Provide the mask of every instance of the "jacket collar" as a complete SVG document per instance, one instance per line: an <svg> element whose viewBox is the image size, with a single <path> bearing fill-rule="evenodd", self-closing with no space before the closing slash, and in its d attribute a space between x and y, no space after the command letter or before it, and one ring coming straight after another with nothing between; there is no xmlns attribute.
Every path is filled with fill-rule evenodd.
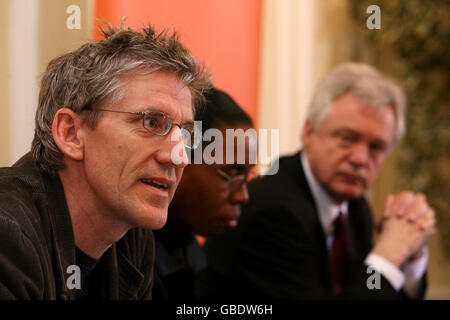
<svg viewBox="0 0 450 320"><path fill-rule="evenodd" d="M326 236L328 237L332 234L334 230L333 223L338 216L341 211L347 217L348 207L348 200L340 204L336 204L326 190L322 186L316 178L310 166L309 161L304 153L300 155L302 167L304 172L310 189L318 209L318 215L323 229ZM328 246L331 244L327 244Z"/></svg>
<svg viewBox="0 0 450 320"><path fill-rule="evenodd" d="M289 180L290 178L298 187L299 195L304 201L302 202L304 206L303 210L301 210L301 220L305 221L306 225L315 226L314 231L319 232L323 237L323 231L320 224L320 221L317 214L318 208L311 191L301 163L300 158L302 152L298 152L293 155L286 157L280 159L280 175L282 168Z"/></svg>
<svg viewBox="0 0 450 320"><path fill-rule="evenodd" d="M57 299L76 299L76 291L67 289L67 280L70 275L66 272L68 267L76 264L75 253L75 244L72 224L63 189L61 182L58 176L51 176L43 173L44 184L48 201L49 219L50 219L53 254L53 260L56 265L54 269L55 275L56 293Z"/></svg>
<svg viewBox="0 0 450 320"><path fill-rule="evenodd" d="M76 299L76 291L68 289L67 285L67 281L71 274L66 272L68 267L76 264L75 245L73 228L61 181L58 176L51 176L44 173L43 178L48 200L49 215L51 226L51 233L53 252L53 260L56 264L55 275L56 295L57 299ZM101 286L102 290L101 295L101 299L137 298L138 291L144 279L143 275L116 247L114 243L102 256L102 263L98 267L102 267Z"/></svg>

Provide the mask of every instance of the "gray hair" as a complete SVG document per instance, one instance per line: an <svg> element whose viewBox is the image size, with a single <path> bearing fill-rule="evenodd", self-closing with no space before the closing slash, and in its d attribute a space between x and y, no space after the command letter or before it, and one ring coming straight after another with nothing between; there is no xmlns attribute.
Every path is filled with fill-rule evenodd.
<svg viewBox="0 0 450 320"><path fill-rule="evenodd" d="M396 131L394 143L400 141L404 134L405 128L406 97L400 86L392 80L386 77L374 68L366 64L360 63L344 63L332 70L322 81L315 90L310 106L307 118L315 129L318 130L328 114L332 103L338 98L346 93L351 93L366 102L367 106L377 110L390 106L392 107L396 117Z"/></svg>
<svg viewBox="0 0 450 320"><path fill-rule="evenodd" d="M107 100L116 103L123 97L124 76L136 73L148 74L160 70L166 71L174 74L190 89L194 110L204 100L203 92L211 87L210 76L204 69L179 41L176 32L170 32L166 29L157 34L152 26L143 27L140 32L130 29L117 28L108 25L102 30L105 40L90 42L73 51L53 59L49 64L42 78L38 104L35 120L35 133L31 149L32 156L42 170L52 174L63 168L63 155L56 145L52 135L52 122L58 109L68 108L79 114L87 108L95 110L92 112L83 112L83 122L93 128L97 125L101 113L95 111L100 104Z"/></svg>

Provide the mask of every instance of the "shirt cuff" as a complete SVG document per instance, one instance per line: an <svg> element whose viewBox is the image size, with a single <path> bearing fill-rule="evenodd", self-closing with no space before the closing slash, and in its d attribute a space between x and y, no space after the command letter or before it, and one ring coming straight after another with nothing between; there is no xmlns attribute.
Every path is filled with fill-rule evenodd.
<svg viewBox="0 0 450 320"><path fill-rule="evenodd" d="M402 271L386 259L374 253L370 253L365 260L365 264L373 267L377 271L381 273L389 282L396 291L399 291L403 286L405 282L405 276Z"/></svg>
<svg viewBox="0 0 450 320"><path fill-rule="evenodd" d="M404 264L401 268L405 276L405 282L403 288L404 292L410 297L415 297L419 291L420 287L421 279L425 273L429 257L428 247L423 247L422 249L420 258L412 262L408 262Z"/></svg>

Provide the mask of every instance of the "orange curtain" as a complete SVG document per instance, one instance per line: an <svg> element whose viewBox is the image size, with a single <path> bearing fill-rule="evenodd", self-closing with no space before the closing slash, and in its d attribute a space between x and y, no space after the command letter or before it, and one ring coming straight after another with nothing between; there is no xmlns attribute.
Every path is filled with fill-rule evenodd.
<svg viewBox="0 0 450 320"><path fill-rule="evenodd" d="M180 35L181 40L192 53L202 62L206 65L213 76L215 86L227 92L250 114L256 125L259 54L260 43L261 0L132 0L96 0L94 38L100 38L98 30L99 18L115 25L119 24L122 17L127 16L126 25L135 29L150 22L159 30L168 27L173 27Z"/></svg>

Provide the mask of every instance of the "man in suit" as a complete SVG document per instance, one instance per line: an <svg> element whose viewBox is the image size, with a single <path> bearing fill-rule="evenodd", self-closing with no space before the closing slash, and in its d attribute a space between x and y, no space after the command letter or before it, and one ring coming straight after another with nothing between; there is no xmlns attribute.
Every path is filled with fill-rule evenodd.
<svg viewBox="0 0 450 320"><path fill-rule="evenodd" d="M209 240L205 246L209 267L202 274L199 280L200 297L206 299L230 297L251 297L284 299L373 298L390 299L423 297L425 289L425 272L428 256L424 241L434 232L434 211L428 206L425 196L406 191L388 197L379 240L372 246L373 224L370 209L363 195L373 182L388 153L404 134L404 95L398 86L368 65L349 63L338 67L330 73L316 89L303 132L303 150L291 156L280 158L278 174L254 180L249 186L250 200L244 208L237 228Z"/></svg>
<svg viewBox="0 0 450 320"><path fill-rule="evenodd" d="M252 120L228 94L218 89L213 89L205 95L206 105L196 112L195 120L201 123L202 132L205 138L215 131L223 137L223 144L221 148L226 146L229 138L233 139L236 150L232 164L227 161L228 151L225 147L221 158L218 151L215 163L211 163L206 159L213 142L217 142L216 137L212 143L205 141L202 146L194 150L200 154L192 154L191 164L186 167L181 180L169 209L167 224L160 230L155 231L156 253L156 261L154 299L185 300L194 300L194 282L196 274L206 266L206 258L202 248L197 241L196 234L205 237L222 233L226 230L235 226L239 217L242 205L248 201L247 180L250 172L254 165L247 156L247 161L238 162L238 152L244 151L246 155L250 153L251 141L250 139L244 140L244 147L239 151L238 144L239 130L244 133L253 128ZM226 133L231 128L236 135L228 136Z"/></svg>

